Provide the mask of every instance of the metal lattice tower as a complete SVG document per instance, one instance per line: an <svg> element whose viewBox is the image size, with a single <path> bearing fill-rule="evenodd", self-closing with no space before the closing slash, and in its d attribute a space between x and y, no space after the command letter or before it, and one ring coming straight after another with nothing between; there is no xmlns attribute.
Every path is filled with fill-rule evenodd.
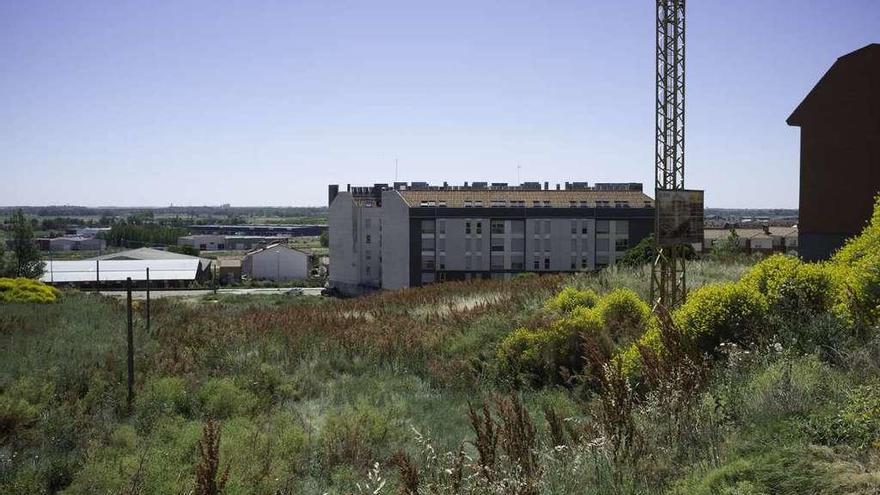
<svg viewBox="0 0 880 495"><path fill-rule="evenodd" d="M682 303L686 296L685 261L680 250L674 247L663 246L659 237L660 229L661 203L656 200L660 189L684 189L685 67L685 0L657 0L656 21L656 128L655 155L655 247L658 254L652 267L651 296L654 305L670 309Z"/></svg>

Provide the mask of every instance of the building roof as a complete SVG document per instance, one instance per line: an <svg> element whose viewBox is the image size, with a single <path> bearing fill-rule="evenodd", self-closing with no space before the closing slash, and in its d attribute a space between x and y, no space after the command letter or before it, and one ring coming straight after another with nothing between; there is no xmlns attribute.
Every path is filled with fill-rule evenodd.
<svg viewBox="0 0 880 495"><path fill-rule="evenodd" d="M493 203L503 201L506 206L516 206L509 203L513 201L523 201L525 207L535 207L535 201L541 202L541 208L546 206L543 202L550 201L549 206L556 208L569 208L574 201L579 207L582 202L586 202L588 207L596 207L597 201L606 201L612 207L616 201L627 201L630 207L653 207L653 200L647 195L640 191L574 190L484 190L472 189L470 190L401 190L397 191L410 207L418 207L423 206L423 202L434 202L433 206L440 206L440 202L445 201L446 207L457 208L466 207L466 201L474 202L481 201L483 207L491 207Z"/></svg>
<svg viewBox="0 0 880 495"><path fill-rule="evenodd" d="M245 257L251 256L259 253L277 248L281 248L289 250L298 252L307 256L309 254L305 252L282 243L275 243L266 246L260 247L246 253Z"/></svg>
<svg viewBox="0 0 880 495"><path fill-rule="evenodd" d="M786 124L799 127L808 121L819 119L827 121L829 115L839 115L847 119L851 118L850 112L877 111L880 104L880 91L876 91L880 84L880 44L872 43L855 51L839 57L787 119Z"/></svg>
<svg viewBox="0 0 880 495"><path fill-rule="evenodd" d="M200 260L202 270L206 268L211 264L211 259L202 258L185 254L151 248L143 247L99 256L88 259L91 260L191 260Z"/></svg>
<svg viewBox="0 0 880 495"><path fill-rule="evenodd" d="M88 282L99 280L103 282L111 282L124 281L129 277L134 281L141 281L146 280L146 269L150 268L150 280L195 280L199 270L199 258L192 259L138 260L88 260L66 261L45 261L45 272L41 277L41 281L49 283L65 283Z"/></svg>

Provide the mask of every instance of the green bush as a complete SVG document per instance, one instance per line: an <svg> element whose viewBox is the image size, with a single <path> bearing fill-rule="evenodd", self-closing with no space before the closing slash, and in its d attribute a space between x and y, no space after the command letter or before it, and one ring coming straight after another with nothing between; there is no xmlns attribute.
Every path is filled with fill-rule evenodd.
<svg viewBox="0 0 880 495"><path fill-rule="evenodd" d="M848 393L845 401L833 411L815 415L807 424L807 429L817 442L832 446L840 444L846 444L859 448L875 447L880 449L880 387L876 383L857 387Z"/></svg>
<svg viewBox="0 0 880 495"><path fill-rule="evenodd" d="M161 377L148 379L143 388L137 393L135 404L140 426L144 427L153 423L158 417L168 415L178 415L187 416L191 411L191 400L184 380L178 377Z"/></svg>
<svg viewBox="0 0 880 495"><path fill-rule="evenodd" d="M804 263L792 256L778 254L769 257L756 264L742 277L742 283L754 288L764 295L772 311L777 311L787 318L798 316L807 318L830 310L834 305L836 293L836 284L832 270L822 264Z"/></svg>
<svg viewBox="0 0 880 495"><path fill-rule="evenodd" d="M651 308L635 292L629 289L616 289L601 298L596 306L595 310L604 328L605 332L615 344L619 345L633 341L645 332L651 317Z"/></svg>
<svg viewBox="0 0 880 495"><path fill-rule="evenodd" d="M593 305L557 306L562 308L572 307L563 317L544 328L534 329L521 328L513 331L499 343L496 352L497 362L502 373L530 376L536 385L559 383L561 369L565 367L570 372L592 375L598 370L598 363L586 362L584 344L588 338L605 359L611 358L617 346L630 342L646 331L651 321L650 307L629 289L617 289L601 297ZM553 299L575 300L574 292L569 291L569 296L560 298L564 291Z"/></svg>
<svg viewBox="0 0 880 495"><path fill-rule="evenodd" d="M251 393L238 387L230 378L214 378L207 381L200 389L199 398L202 413L207 417L217 419L226 419L250 411L255 406L255 398Z"/></svg>
<svg viewBox="0 0 880 495"><path fill-rule="evenodd" d="M61 292L52 287L35 280L22 277L18 278L0 278L0 302L17 303L51 303L56 302Z"/></svg>
<svg viewBox="0 0 880 495"><path fill-rule="evenodd" d="M389 434L389 426L382 412L375 407L364 403L360 403L354 406L349 406L328 415L321 433L321 443L323 451L323 465L325 469L345 464L362 469L368 467L376 459L387 442Z"/></svg>
<svg viewBox="0 0 880 495"><path fill-rule="evenodd" d="M545 305L545 309L561 313L569 313L576 308L581 307L591 308L595 306L599 298L593 290L589 289L578 289L574 287L566 287L547 301Z"/></svg>
<svg viewBox="0 0 880 495"><path fill-rule="evenodd" d="M768 306L765 297L753 287L738 282L736 284L715 284L704 286L692 292L685 303L674 311L673 320L684 334L694 339L700 349L705 352L713 353L721 342L730 342L750 346L766 335Z"/></svg>
<svg viewBox="0 0 880 495"><path fill-rule="evenodd" d="M840 292L841 308L845 310L854 321L869 326L880 321L880 196L876 199L872 217L866 227L860 235L849 240L832 258L831 263L836 270L837 278L842 287Z"/></svg>

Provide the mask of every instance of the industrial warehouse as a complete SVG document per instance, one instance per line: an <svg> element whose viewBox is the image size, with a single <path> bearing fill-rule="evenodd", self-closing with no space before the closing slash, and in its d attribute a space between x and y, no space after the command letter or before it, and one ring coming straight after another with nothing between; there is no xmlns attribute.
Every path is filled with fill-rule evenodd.
<svg viewBox="0 0 880 495"><path fill-rule="evenodd" d="M630 247L652 233L654 225L654 203L638 183L601 183L590 186L585 182L567 183L554 189L536 182L513 186L503 183L476 182L459 186L432 186L426 183L377 184L367 187L347 187L344 192L334 185L329 186L330 271L329 286L343 294L354 295L382 288L395 289L448 280L467 280L475 278L508 278L517 273L528 272L548 273L590 271L613 264Z"/></svg>

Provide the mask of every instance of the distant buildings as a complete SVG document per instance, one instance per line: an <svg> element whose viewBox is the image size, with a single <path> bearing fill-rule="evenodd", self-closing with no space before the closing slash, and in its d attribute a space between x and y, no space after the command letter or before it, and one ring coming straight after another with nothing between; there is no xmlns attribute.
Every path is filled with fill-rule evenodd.
<svg viewBox="0 0 880 495"><path fill-rule="evenodd" d="M194 234L178 238L177 244L181 246L190 246L201 251L246 250L254 249L259 246L288 241L288 237L284 236L256 236L234 235Z"/></svg>
<svg viewBox="0 0 880 495"><path fill-rule="evenodd" d="M375 289L413 287L446 280L464 280L476 278L508 278L521 271L542 273L588 271L612 264L631 246L654 231L654 201L642 192L642 185L637 183L596 184L591 187L584 182L566 183L564 188L551 189L548 183L525 183L516 187L501 183L476 182L462 186L431 186L424 182L347 188L344 192L334 185L329 186L330 285L345 294L356 294Z"/></svg>
<svg viewBox="0 0 880 495"><path fill-rule="evenodd" d="M58 252L77 251L101 251L107 248L105 239L99 239L94 237L74 236L65 236L47 239L43 242L37 241L39 245L48 247L48 251Z"/></svg>
<svg viewBox="0 0 880 495"><path fill-rule="evenodd" d="M287 281L307 278L309 274L309 254L282 244L274 244L248 252L241 261L241 275L246 276L253 280Z"/></svg>
<svg viewBox="0 0 880 495"><path fill-rule="evenodd" d="M787 120L787 124L801 128L800 200L799 213L800 253L805 259L814 260L826 258L848 238L859 233L871 215L874 196L880 191L880 44L875 43L840 57L819 81Z"/></svg>
<svg viewBox="0 0 880 495"><path fill-rule="evenodd" d="M725 242L734 234L737 241L737 248L743 252L768 254L777 252L798 254L799 244L797 227L788 227L767 226L759 228L752 227L728 229L704 229L704 238L703 253L709 253L721 243Z"/></svg>

